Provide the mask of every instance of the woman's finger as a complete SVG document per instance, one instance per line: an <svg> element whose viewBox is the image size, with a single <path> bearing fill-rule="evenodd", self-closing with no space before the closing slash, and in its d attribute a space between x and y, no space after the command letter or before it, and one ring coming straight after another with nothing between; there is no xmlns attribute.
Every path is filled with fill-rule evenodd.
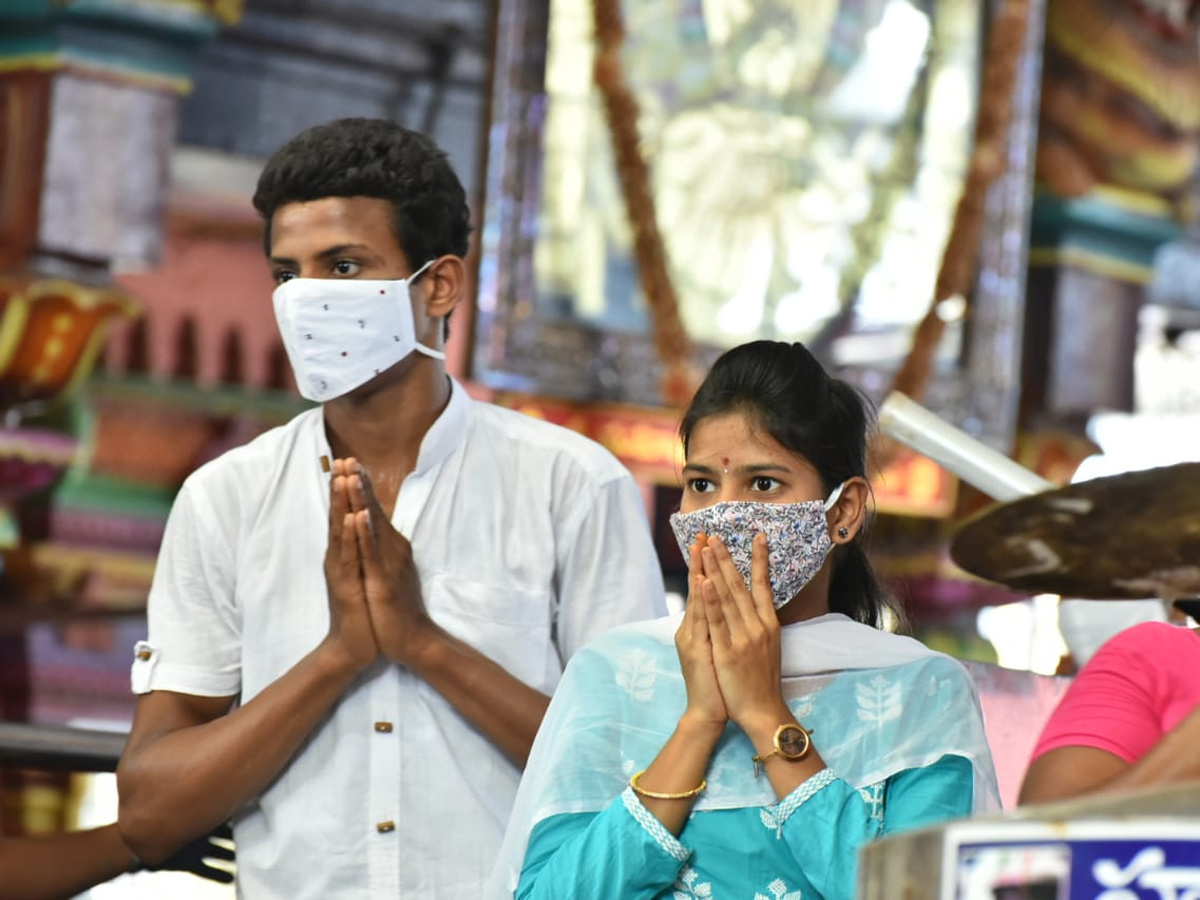
<svg viewBox="0 0 1200 900"><path fill-rule="evenodd" d="M758 616L766 623L776 617L773 592L770 581L769 568L769 550L766 535L761 532L755 536L752 547L751 582L750 590Z"/></svg>
<svg viewBox="0 0 1200 900"><path fill-rule="evenodd" d="M748 627L758 620L758 615L754 607L754 602L750 595L743 578L727 549L719 538L714 537L709 540L708 550L716 567L723 590L719 590L722 600L730 606L724 613L732 629Z"/></svg>
<svg viewBox="0 0 1200 900"><path fill-rule="evenodd" d="M706 579L702 585L701 591L709 638L714 647L719 644L727 647L731 640L729 625L724 614L725 607L720 598L716 586L712 580Z"/></svg>

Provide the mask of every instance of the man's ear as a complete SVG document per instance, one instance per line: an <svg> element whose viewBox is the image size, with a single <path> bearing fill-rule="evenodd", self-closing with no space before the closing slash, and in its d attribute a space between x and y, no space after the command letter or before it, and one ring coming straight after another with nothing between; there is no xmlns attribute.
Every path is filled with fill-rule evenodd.
<svg viewBox="0 0 1200 900"><path fill-rule="evenodd" d="M455 309L463 297L466 287L466 272L463 258L449 254L438 258L421 279L424 283L426 312L429 317L444 319Z"/></svg>
<svg viewBox="0 0 1200 900"><path fill-rule="evenodd" d="M870 493L869 486L863 477L853 477L844 483L841 495L828 514L828 518L831 538L835 544L844 544L853 541L865 521Z"/></svg>

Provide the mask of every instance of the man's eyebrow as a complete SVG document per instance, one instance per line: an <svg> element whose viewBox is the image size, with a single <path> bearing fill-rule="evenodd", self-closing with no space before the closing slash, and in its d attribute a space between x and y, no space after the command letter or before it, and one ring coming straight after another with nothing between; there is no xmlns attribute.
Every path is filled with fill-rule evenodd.
<svg viewBox="0 0 1200 900"><path fill-rule="evenodd" d="M316 254L317 258L324 261L331 259L352 251L366 251L373 252L369 246L361 243L345 243L329 247ZM271 256L267 260L274 265L296 265L296 260L287 257Z"/></svg>
<svg viewBox="0 0 1200 900"><path fill-rule="evenodd" d="M324 260L336 257L351 251L370 251L370 247L361 243L345 243L330 247L318 253L317 258Z"/></svg>

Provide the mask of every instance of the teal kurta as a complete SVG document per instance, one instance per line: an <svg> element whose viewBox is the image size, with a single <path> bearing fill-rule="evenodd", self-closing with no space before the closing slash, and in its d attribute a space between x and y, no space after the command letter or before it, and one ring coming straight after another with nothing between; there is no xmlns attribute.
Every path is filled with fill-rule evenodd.
<svg viewBox="0 0 1200 900"><path fill-rule="evenodd" d="M858 849L881 835L995 808L995 780L978 701L969 675L957 661L932 651L912 639L881 632L835 613L783 627L780 634L781 694L796 718L814 732L813 742L827 768L778 801L766 776L755 777L754 747L739 726L728 722L706 765L706 783L678 840L667 832L626 786L631 775L651 765L687 707L686 688L673 641L679 617L616 628L575 653L554 696L530 755L486 897L548 900L706 897L782 900L853 897Z"/></svg>
<svg viewBox="0 0 1200 900"><path fill-rule="evenodd" d="M804 782L779 803L766 806L693 812L678 839L665 830L628 788L602 812L561 814L542 821L532 831L516 897L522 900L635 900L704 898L710 900L851 900L855 894L857 853L863 844L881 836L967 815L972 811L974 775L970 761L960 756L945 756L927 767L901 771L877 784L857 790L827 769Z"/></svg>

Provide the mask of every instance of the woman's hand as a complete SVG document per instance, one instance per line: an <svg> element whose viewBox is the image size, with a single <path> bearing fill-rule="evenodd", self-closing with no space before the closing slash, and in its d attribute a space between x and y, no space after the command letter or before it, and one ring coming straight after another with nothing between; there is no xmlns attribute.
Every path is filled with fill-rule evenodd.
<svg viewBox="0 0 1200 900"><path fill-rule="evenodd" d="M708 537L700 552L703 575L700 585L716 679L729 717L748 733L768 727L772 730L792 716L781 694L780 625L773 603L768 571L768 550L765 535L759 533L753 542L751 584L748 588L723 543L718 537Z"/></svg>
<svg viewBox="0 0 1200 900"><path fill-rule="evenodd" d="M675 641L687 692L687 707L683 716L697 725L722 730L729 719L717 680L703 594L703 585L706 580L703 570L701 553L707 536L701 533L689 548L689 591L683 618L675 636Z"/></svg>

